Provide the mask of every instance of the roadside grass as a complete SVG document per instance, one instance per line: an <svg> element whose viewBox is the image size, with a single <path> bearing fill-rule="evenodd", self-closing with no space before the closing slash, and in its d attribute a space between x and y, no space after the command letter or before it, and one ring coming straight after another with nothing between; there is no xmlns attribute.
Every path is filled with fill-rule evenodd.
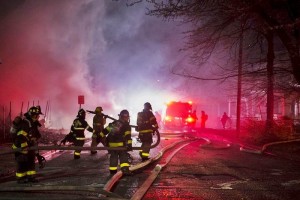
<svg viewBox="0 0 300 200"><path fill-rule="evenodd" d="M295 136L293 128L293 124L292 120L285 119L275 120L272 128L270 132L268 134L266 131L266 121L261 121L250 119L245 119L241 124L240 139L249 143L259 145L266 143L282 141L290 140L295 138Z"/></svg>

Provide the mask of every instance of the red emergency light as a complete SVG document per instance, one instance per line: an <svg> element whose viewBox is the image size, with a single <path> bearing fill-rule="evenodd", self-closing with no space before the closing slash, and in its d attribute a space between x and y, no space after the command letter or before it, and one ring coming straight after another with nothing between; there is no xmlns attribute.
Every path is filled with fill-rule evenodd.
<svg viewBox="0 0 300 200"><path fill-rule="evenodd" d="M191 123L195 122L195 119L193 117L189 116L190 117L186 118L185 122L186 120L186 122Z"/></svg>

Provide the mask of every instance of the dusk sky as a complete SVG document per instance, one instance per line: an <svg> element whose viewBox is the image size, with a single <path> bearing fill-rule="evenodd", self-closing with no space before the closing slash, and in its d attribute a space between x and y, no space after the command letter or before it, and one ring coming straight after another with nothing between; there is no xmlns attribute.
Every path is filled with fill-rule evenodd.
<svg viewBox="0 0 300 200"><path fill-rule="evenodd" d="M88 110L94 110L96 106L102 106L105 113L115 117L123 109L128 109L131 115L131 120L135 122L137 112L142 110L144 102L151 102L154 111L161 110L164 103L169 100L191 100L203 106L210 100L206 94L212 95L212 90L208 84L195 81L188 81L178 76L171 74L170 68L190 65L186 54L179 51L184 45L184 27L175 22L145 15L147 5L143 2L130 7L126 6L126 1L96 0L8 0L0 0L0 39L1 81L0 106L8 111L11 101L13 115L20 113L22 101L24 105L23 112L27 109L28 102L35 105L40 104L44 110L47 102L50 102L51 110L51 126L57 128L69 128L78 111L79 106L77 100L78 95L85 95L85 104L81 107ZM91 124L90 115L87 121Z"/></svg>

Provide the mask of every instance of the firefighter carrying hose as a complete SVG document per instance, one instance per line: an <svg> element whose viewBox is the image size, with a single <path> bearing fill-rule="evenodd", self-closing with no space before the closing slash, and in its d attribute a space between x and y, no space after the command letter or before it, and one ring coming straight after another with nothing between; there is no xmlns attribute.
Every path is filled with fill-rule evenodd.
<svg viewBox="0 0 300 200"><path fill-rule="evenodd" d="M104 128L105 122L106 124L106 119L105 115L102 114L103 108L99 106L100 107L96 107L95 112L94 110L95 115L93 118L93 131L91 147L95 147L101 142L103 145L104 146L106 145L105 136L102 132ZM98 152L96 150L92 150L91 153L92 156Z"/></svg>
<svg viewBox="0 0 300 200"><path fill-rule="evenodd" d="M139 138L142 143L141 148L142 146L142 150L140 150L140 156L143 162L144 161L149 159L150 148L153 141L153 136L154 132L158 130L158 125L155 117L152 111L152 107L150 103L146 102L144 105L144 107L143 111L138 113L137 118L137 130L139 133Z"/></svg>
<svg viewBox="0 0 300 200"><path fill-rule="evenodd" d="M36 179L35 160L36 154L35 150L28 150L29 147L35 146L37 141L41 136L41 135L38 129L38 120L41 113L39 108L35 107L31 107L28 112L24 114L25 118L20 121L20 127L16 134L17 134L13 142L12 149L22 148L22 150L15 153L15 157L17 164L16 177L18 183L37 182L39 181Z"/></svg>
<svg viewBox="0 0 300 200"><path fill-rule="evenodd" d="M85 139L85 135L84 132L86 128L89 132L93 132L93 130L89 125L85 119L86 115L86 113L84 109L80 109L78 112L76 119L73 122L70 132L61 142L63 144L65 144L67 141L72 142L73 142L75 146L82 147L83 147ZM80 159L81 150L75 150L74 153L74 159Z"/></svg>
<svg viewBox="0 0 300 200"><path fill-rule="evenodd" d="M103 131L104 134L108 136L106 138L108 146L109 147L125 147L128 149L126 150L110 150L110 162L109 169L111 174L115 174L117 172L118 166L118 162L120 165L120 167L124 175L132 175L132 171L131 173L129 169L130 164L129 163L127 151L132 151L132 147L131 128L129 124L130 119L129 112L126 110L122 110L119 115L119 120L116 120L109 124Z"/></svg>

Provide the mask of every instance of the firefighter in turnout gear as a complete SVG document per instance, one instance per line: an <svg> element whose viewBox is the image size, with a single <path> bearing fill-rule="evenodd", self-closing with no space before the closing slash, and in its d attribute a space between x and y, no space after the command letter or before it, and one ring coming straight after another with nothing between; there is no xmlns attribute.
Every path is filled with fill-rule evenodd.
<svg viewBox="0 0 300 200"><path fill-rule="evenodd" d="M76 118L73 122L69 135L73 135L74 139L74 145L80 147L81 147L84 145L85 137L84 131L87 129L89 132L93 132L93 130L89 125L85 119L86 115L86 113L84 109L80 109ZM75 150L74 153L74 159L78 159L80 158L81 150Z"/></svg>
<svg viewBox="0 0 300 200"><path fill-rule="evenodd" d="M33 146L34 145L38 145L38 140L41 136L40 132L39 132L38 128L42 127L42 126L39 120L36 120L34 123L35 129L34 134L31 138ZM45 167L46 160L45 157L41 156L39 153L39 151L36 152L36 157L38 161L39 165L39 169L40 167L41 169ZM39 115L43 115L42 111L41 113L41 108L38 104L37 106L35 106L37 110L37 112ZM26 112L24 115L26 116Z"/></svg>
<svg viewBox="0 0 300 200"><path fill-rule="evenodd" d="M109 147L125 147L128 149L126 150L110 150L110 162L109 169L111 174L115 174L117 172L118 166L118 162L120 162L120 167L124 175L130 175L133 173L129 171L130 164L128 159L128 155L127 151L132 151L132 147L131 128L129 124L129 117L130 119L129 112L126 110L122 110L119 115L119 120L114 121L107 126L103 131L104 134L108 136L106 138L108 146Z"/></svg>
<svg viewBox="0 0 300 200"><path fill-rule="evenodd" d="M20 122L20 128L17 132L17 135L13 142L12 149L22 148L22 150L15 153L15 157L17 164L16 176L18 183L37 182L36 175L35 164L35 160L36 154L35 150L29 150L27 149L36 145L37 141L41 136L41 135L38 129L38 121L40 113L39 109L35 107L31 107L28 112L24 114L25 118Z"/></svg>
<svg viewBox="0 0 300 200"><path fill-rule="evenodd" d="M106 138L102 131L103 131L105 123L106 123L106 119L104 115L102 113L103 110L102 107L96 107L95 111L95 115L93 118L93 131L91 147L95 147L101 142L103 145L104 147L106 144L105 138L106 140ZM97 153L97 151L96 150L92 150L91 153L92 155Z"/></svg>
<svg viewBox="0 0 300 200"><path fill-rule="evenodd" d="M152 111L152 107L150 103L146 102L144 105L144 107L143 111L138 113L137 118L137 131L139 132L139 136L138 136L142 144L142 146L141 144L142 150L140 150L140 157L142 158L142 162L149 159L150 147L153 141L153 137L154 131L158 130L158 125L155 117Z"/></svg>

